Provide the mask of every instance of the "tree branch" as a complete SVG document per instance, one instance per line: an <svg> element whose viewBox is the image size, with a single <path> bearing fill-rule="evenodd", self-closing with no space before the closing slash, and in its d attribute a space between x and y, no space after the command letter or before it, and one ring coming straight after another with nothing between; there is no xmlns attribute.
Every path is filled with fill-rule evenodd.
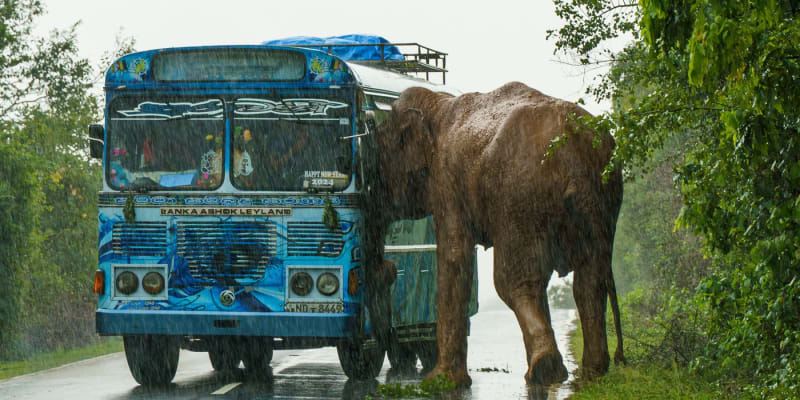
<svg viewBox="0 0 800 400"><path fill-rule="evenodd" d="M630 3L626 3L613 6L599 14L597 15L601 17L617 9L623 8L638 7L638 2L634 2Z"/></svg>

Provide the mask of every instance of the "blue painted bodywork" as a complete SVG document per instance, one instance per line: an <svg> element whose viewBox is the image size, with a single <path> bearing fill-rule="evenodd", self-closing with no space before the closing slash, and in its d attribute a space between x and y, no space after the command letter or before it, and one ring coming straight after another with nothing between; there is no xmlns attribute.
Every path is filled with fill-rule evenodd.
<svg viewBox="0 0 800 400"><path fill-rule="evenodd" d="M121 255L113 250L113 226L124 223L121 206L104 206L125 201L124 195L104 195L101 201L99 220L99 269L106 271L106 292L98 300L97 331L101 334L170 333L188 335L248 335L260 329L264 336L269 332L279 336L342 337L351 335L361 307L360 296L350 296L345 289L342 294L343 314L321 314L285 313L287 276L287 265L318 266L341 265L344 277L348 276L350 269L359 267L360 219L358 210L351 208L339 208L344 245L337 257L323 256L289 256L287 249L287 223L295 221L321 221L322 207L315 206L322 202L322 196L290 196L280 199L273 196L264 197L261 202L299 203L308 205L294 208L292 217L162 217L153 202L174 205L181 199L183 204L202 203L202 197L153 196L137 195L139 204L135 209L137 221L163 221L167 233L165 254L157 257L146 255ZM186 259L177 253L177 225L187 221L202 221L218 224L255 221L273 223L276 234L276 254L270 257L262 277L258 279L235 279L210 283L193 277ZM168 286L168 300L128 300L112 299L111 264L167 264L169 273ZM215 328L213 320L232 318L242 321L236 328ZM219 299L222 290L232 290L236 296L235 302L228 306L221 304ZM228 195L231 204L253 204L253 198L246 202ZM338 203L344 203L340 196L330 196Z"/></svg>
<svg viewBox="0 0 800 400"><path fill-rule="evenodd" d="M127 193L113 190L104 180L104 190L100 194L98 222L99 269L105 272L105 293L99 297L96 318L97 332L104 335L149 334L195 335L251 335L285 337L347 337L364 328L360 317L363 288L352 297L347 291L348 275L352 269L360 267L360 227L362 223L357 192L353 183L344 191L325 195L296 192L246 192L235 189L227 182L213 191L152 191L148 193ZM153 79L152 61L161 52L195 50L263 49L267 46L214 46L152 50L127 55L114 62L105 75L106 109L116 97L133 94L168 95L204 95L211 96L248 95L285 90L297 92L326 90L350 101L352 112L350 124L355 135L355 96L356 80L342 60L318 51L299 49L286 49L305 55L306 72L301 80L288 82L160 82ZM221 226L213 233L221 238L217 242L223 265L237 257L234 246L252 246L241 232L246 223L270 227L269 236L275 243L263 272L256 278L197 279L191 272L187 256L179 251L179 240L193 240L190 234L184 233L182 239L178 233L185 224L200 222ZM286 271L289 266L318 267L336 266L341 268L341 313L301 313L284 311L288 300ZM167 298L148 300L125 300L123 295L115 298L112 265L168 265ZM342 246L335 256L323 247L330 246L320 240L318 255L290 254L289 224L303 222L321 222L326 198L339 215ZM199 212L210 208L232 210L257 207L279 207L292 209L289 216L193 215L163 215L163 207L178 207ZM141 233L136 224L126 224L123 211L128 195L132 197L137 223L156 223L158 233L165 231L163 249L156 249L156 255L136 252L140 242L150 243L155 240ZM232 132L229 120L225 125L225 158L230 157ZM219 301L222 290L231 290L235 295L235 302L227 307ZM132 233L114 233L114 227L130 227ZM230 164L225 162L225 177L231 176ZM128 246L128 251L119 251L120 246ZM331 299L315 298L320 302Z"/></svg>

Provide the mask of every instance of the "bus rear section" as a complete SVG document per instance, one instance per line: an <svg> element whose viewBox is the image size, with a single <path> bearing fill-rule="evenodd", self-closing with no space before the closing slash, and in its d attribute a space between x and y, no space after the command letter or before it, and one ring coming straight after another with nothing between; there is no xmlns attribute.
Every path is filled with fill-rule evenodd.
<svg viewBox="0 0 800 400"><path fill-rule="evenodd" d="M401 371L414 371L418 359L424 371L431 371L437 362L438 354L436 329L438 316L437 307L437 266L435 234L433 216L420 219L395 221L390 227L386 235L385 258L394 262L397 267L397 275L391 291L392 301L392 335L391 342L387 349L387 355L393 369ZM477 289L477 261L474 257L473 270L473 278L467 316L472 317L478 312Z"/></svg>

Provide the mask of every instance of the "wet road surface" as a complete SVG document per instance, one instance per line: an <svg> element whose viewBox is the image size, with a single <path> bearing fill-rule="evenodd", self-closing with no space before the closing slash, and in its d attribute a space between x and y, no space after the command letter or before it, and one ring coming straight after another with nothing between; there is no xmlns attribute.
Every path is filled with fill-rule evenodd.
<svg viewBox="0 0 800 400"><path fill-rule="evenodd" d="M172 385L162 388L147 388L139 386L131 377L123 354L117 353L3 381L0 381L0 399L52 399L67 400L90 399L359 399L375 391L379 383L419 384L421 376L394 377L386 359L379 378L370 382L348 381L340 368L335 348L274 351L271 377L257 379L246 377L243 370L225 374L213 371L206 353L182 351L177 374ZM526 367L521 333L512 312L504 306L482 310L471 319L468 364L473 382L472 388L458 391L452 397L462 399L562 399L568 396L569 390L566 384L546 388L526 386L523 377ZM552 314L554 330L572 380L576 364L566 352L567 344L566 333L575 326L576 311L553 309ZM482 372L478 370L495 368L499 372Z"/></svg>

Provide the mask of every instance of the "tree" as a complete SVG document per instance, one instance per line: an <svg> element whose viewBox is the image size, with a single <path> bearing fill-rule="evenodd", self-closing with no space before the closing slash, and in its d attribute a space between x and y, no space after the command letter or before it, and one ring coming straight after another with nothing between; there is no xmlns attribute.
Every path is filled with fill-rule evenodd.
<svg viewBox="0 0 800 400"><path fill-rule="evenodd" d="M91 90L98 74L88 61L79 57L74 25L66 30L55 30L46 38L33 37L31 29L34 19L45 12L39 0L5 0L0 6L0 155L0 228L3 237L0 252L3 274L2 289L6 289L0 303L0 357L23 357L33 352L83 344L95 340L93 324L95 300L92 290L92 274L97 265L96 194L100 188L100 166L88 157L86 127L101 118L99 97ZM132 48L131 40L118 43L126 50Z"/></svg>
<svg viewBox="0 0 800 400"><path fill-rule="evenodd" d="M613 66L588 91L599 98L614 100L614 110L590 122L596 127L613 130L618 144L614 162L624 164L629 174L645 164L663 144L677 137L683 141L682 157L675 160L675 179L680 188L683 206L676 223L700 235L716 269L699 287L697 296L709 306L706 356L695 360L699 368L719 373L720 379L733 378L750 384L745 390L755 396L779 396L800 391L800 315L796 312L800 291L800 139L800 98L796 95L800 78L800 25L798 0L760 0L732 2L705 0L645 0L619 3L590 0L556 0L556 6L567 25L550 33L560 51L575 55L583 66L603 61L597 57L613 60ZM623 51L611 54L600 51L602 40L629 33L634 39Z"/></svg>

